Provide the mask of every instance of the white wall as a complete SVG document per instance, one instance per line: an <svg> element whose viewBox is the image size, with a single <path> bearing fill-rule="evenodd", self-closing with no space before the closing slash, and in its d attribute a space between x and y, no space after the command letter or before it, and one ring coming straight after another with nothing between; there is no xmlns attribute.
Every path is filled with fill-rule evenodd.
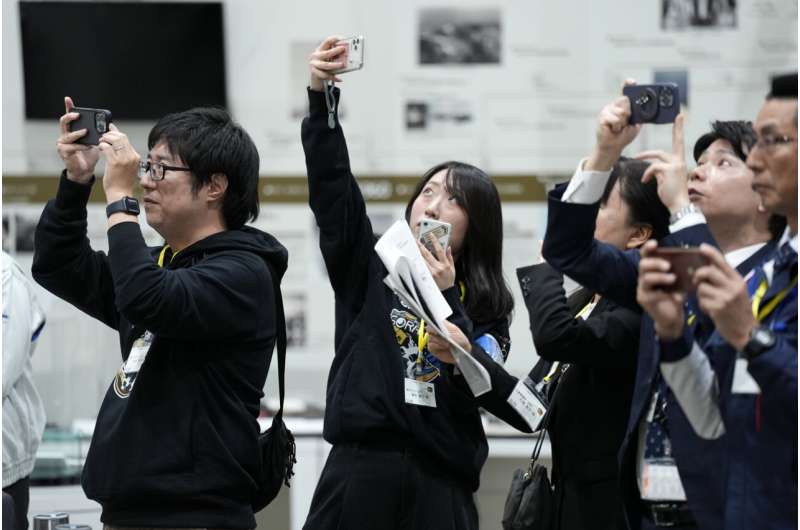
<svg viewBox="0 0 800 530"><path fill-rule="evenodd" d="M554 2L542 0L453 1L443 6L498 9L502 26L502 61L498 66L417 65L418 10L442 2L357 0L281 2L228 0L224 4L229 105L233 114L253 136L262 156L262 174L304 176L304 163L299 138L299 117L291 110L304 108L305 59L315 43L331 33L366 36L366 67L361 71L347 74L342 84L345 127L355 174L419 174L433 163L452 158L473 162L493 173L569 174L593 141L593 120L603 104L614 97L624 76L650 83L654 70L687 69L689 78L687 143L701 134L712 119L753 118L766 92L768 74L797 68L797 2L793 0L739 1L736 28L661 30L659 22L661 3L634 0ZM51 419L62 423L94 414L119 362L116 335L44 293L50 319L35 361ZM283 286L307 317L307 344L292 350L289 371L290 396L319 404L324 403L324 386L332 355L332 297L317 249L313 221L305 205L265 204L258 225L278 235L291 249L290 273ZM17 1L2 2L2 154L4 175L57 175L61 167L54 148L58 124L25 121ZM505 271L517 298L509 371L521 376L536 362L513 269L536 260L545 222L544 204L509 204L503 209L506 220ZM405 127L405 103L409 100L426 101L445 109L464 110L474 118L467 124L412 132ZM669 146L670 127L648 127L634 148ZM150 123L117 122L142 153ZM93 242L102 248L105 244L102 208L92 212ZM384 220L400 216L401 205L370 205L370 212ZM35 220L42 206L3 205ZM29 267L30 255L19 257ZM267 393L275 395L272 379Z"/></svg>
<svg viewBox="0 0 800 530"><path fill-rule="evenodd" d="M463 0L447 3L413 0L403 2L364 0L269 2L258 0L227 0L224 5L229 102L232 111L254 137L262 156L264 174L303 174L303 160L298 139L298 118L291 116L290 109L303 101L304 61L313 44L331 33L366 36L366 67L361 71L347 74L343 84L346 128L355 171L414 174L445 158L461 158L494 172L521 173L569 171L593 139L591 121L603 104L618 92L622 79L629 76L649 83L655 70L688 69L689 78L689 119L686 138L697 138L714 118L752 118L767 88L768 74L797 68L797 2L793 0L763 0L737 3L736 27L661 30L661 2L629 0L602 2L587 0L561 2L506 0ZM464 9L489 8L498 10L502 28L502 60L497 66L418 65L418 12L430 6ZM4 174L51 173L60 169L53 148L55 125L24 121L17 2L3 2L3 141ZM473 124L437 132L406 131L403 108L407 99L438 100L461 107L473 116ZM641 144L661 146L669 137L669 126L648 130ZM148 124L119 123L142 147ZM687 12L691 0L673 0ZM293 43L308 43L292 55Z"/></svg>

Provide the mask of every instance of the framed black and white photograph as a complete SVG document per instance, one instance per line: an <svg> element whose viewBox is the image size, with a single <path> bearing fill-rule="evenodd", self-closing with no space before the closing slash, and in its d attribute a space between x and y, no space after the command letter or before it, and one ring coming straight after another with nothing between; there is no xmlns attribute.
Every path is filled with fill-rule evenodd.
<svg viewBox="0 0 800 530"><path fill-rule="evenodd" d="M737 0L661 0L661 28L665 30L678 30L696 28L737 28Z"/></svg>
<svg viewBox="0 0 800 530"><path fill-rule="evenodd" d="M405 128L410 133L421 133L450 134L474 130L476 123L475 106L474 102L466 98L439 96L425 96L407 100L405 104Z"/></svg>
<svg viewBox="0 0 800 530"><path fill-rule="evenodd" d="M427 8L419 11L418 29L419 33L419 63L423 65L446 64L458 65L497 64L501 63L502 33L501 13L499 8L473 9L448 8Z"/></svg>
<svg viewBox="0 0 800 530"><path fill-rule="evenodd" d="M683 107L688 107L689 103L688 95L689 93L689 75L686 69L680 70L658 70L654 71L654 83L673 83L677 85L679 90L680 102Z"/></svg>

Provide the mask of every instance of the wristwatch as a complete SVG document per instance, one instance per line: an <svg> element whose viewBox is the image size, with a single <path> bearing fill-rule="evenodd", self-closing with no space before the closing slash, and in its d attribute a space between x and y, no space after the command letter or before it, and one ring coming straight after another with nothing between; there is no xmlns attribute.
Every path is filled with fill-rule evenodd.
<svg viewBox="0 0 800 530"><path fill-rule="evenodd" d="M742 351L745 357L752 360L775 344L776 339L774 333L769 328L758 325L750 333L750 337L748 341L745 345Z"/></svg>
<svg viewBox="0 0 800 530"><path fill-rule="evenodd" d="M140 209L138 200L132 197L126 196L121 199L107 205L106 210L107 217L111 217L115 213L122 212L138 216L140 212Z"/></svg>
<svg viewBox="0 0 800 530"><path fill-rule="evenodd" d="M693 203L689 203L689 204L683 207L671 215L669 219L669 224L671 225L677 223L681 219L691 213L699 212L699 210Z"/></svg>

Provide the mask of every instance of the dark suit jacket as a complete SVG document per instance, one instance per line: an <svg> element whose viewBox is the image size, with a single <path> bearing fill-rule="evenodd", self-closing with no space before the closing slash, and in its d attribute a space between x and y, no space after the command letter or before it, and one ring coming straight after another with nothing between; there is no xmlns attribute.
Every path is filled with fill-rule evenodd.
<svg viewBox="0 0 800 530"><path fill-rule="evenodd" d="M518 269L517 273L530 319L530 326L537 352L542 359L531 372L530 378L537 382L548 372L553 361L571 364L560 380L548 429L553 455L553 476L558 506L557 529L614 529L625 528L618 483L617 453L625 431L635 373L640 314L604 298L600 299L587 320L574 318L591 296L583 296L579 303L568 303L562 285L563 276L546 263Z"/></svg>
<svg viewBox="0 0 800 530"><path fill-rule="evenodd" d="M638 251L622 251L593 239L595 221L599 204L587 205L561 202L560 198L566 186L561 186L549 194L548 226L542 250L545 259L556 268L582 285L626 307L638 308L636 297L639 257ZM723 464L724 445L720 440L710 442L700 451L697 444L682 443L683 437L693 436L691 426L672 395L669 391L666 396L667 405L668 429L673 442L673 451L690 508L701 529L722 528L722 514L724 510L724 491L717 474L708 472ZM649 405L658 372L659 362L652 319L645 313L641 321L638 361L631 407L626 432L619 452L621 489L628 523L633 530L638 529L641 523L640 498L636 477L636 451L638 440L638 427ZM697 245L703 242L717 245L705 224L694 226L667 236L659 243L663 246ZM740 266L740 270L751 268L772 251L766 246ZM706 317L699 317L707 323L699 328L709 328Z"/></svg>

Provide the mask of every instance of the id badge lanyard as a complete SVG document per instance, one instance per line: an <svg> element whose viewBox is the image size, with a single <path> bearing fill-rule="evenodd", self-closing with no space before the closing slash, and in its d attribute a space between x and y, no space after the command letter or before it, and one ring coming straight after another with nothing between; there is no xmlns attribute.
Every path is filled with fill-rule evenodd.
<svg viewBox="0 0 800 530"><path fill-rule="evenodd" d="M762 279L753 294L751 305L752 313L757 322L761 323L774 312L777 308L786 298L792 290L797 287L798 279L796 275L790 284L785 288L780 291L762 307L762 303L769 286L766 279ZM756 396L755 411L755 426L756 432L760 432L761 422L761 394L759 391ZM737 369L745 371L746 361L742 361L743 365L737 365ZM736 381L736 372L734 375L734 385ZM741 362L737 360L737 363Z"/></svg>
<svg viewBox="0 0 800 530"><path fill-rule="evenodd" d="M753 295L752 304L752 310L754 318L761 323L765 318L771 314L793 289L797 286L798 280L796 275L791 283L787 287L780 291L761 308L761 304L769 286L765 278L761 281Z"/></svg>

